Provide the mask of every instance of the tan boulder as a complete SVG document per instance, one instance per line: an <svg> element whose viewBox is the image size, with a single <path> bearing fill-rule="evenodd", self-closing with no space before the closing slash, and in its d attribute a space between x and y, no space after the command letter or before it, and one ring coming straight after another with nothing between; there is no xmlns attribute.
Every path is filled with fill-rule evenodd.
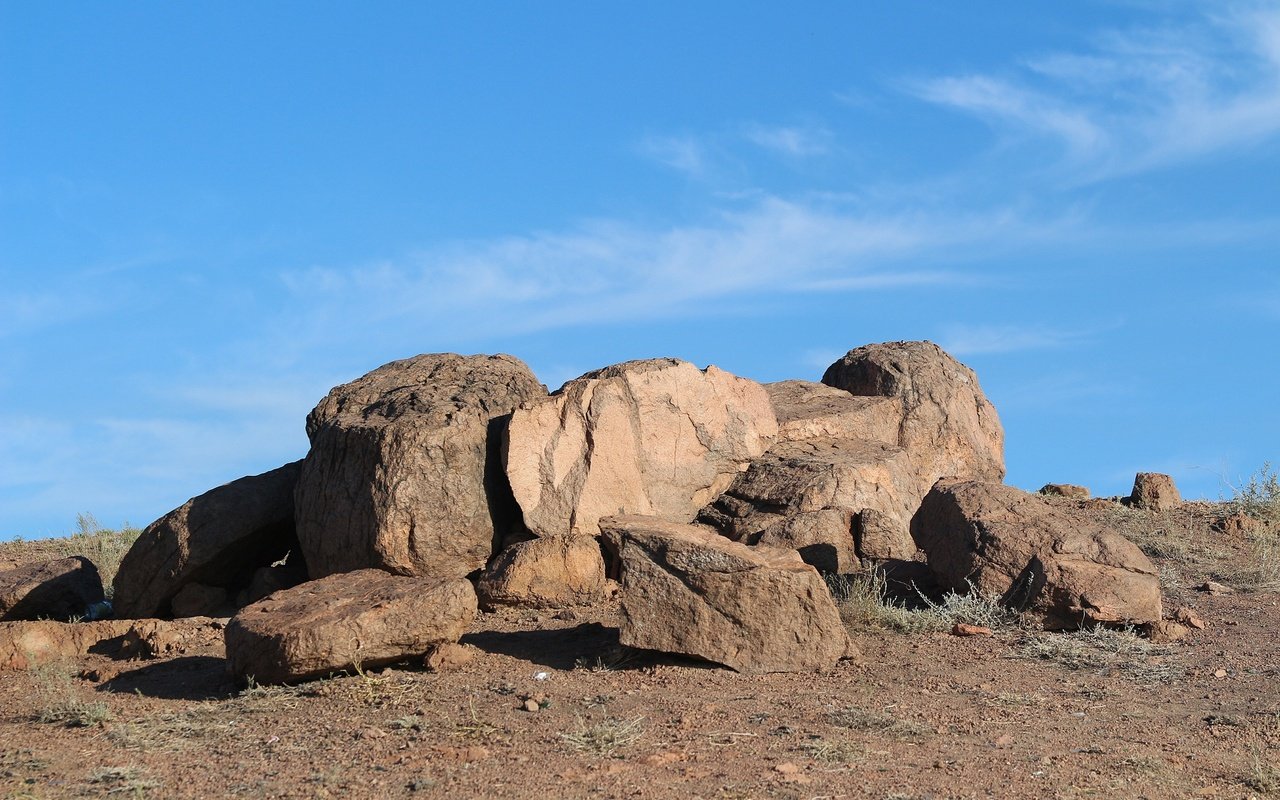
<svg viewBox="0 0 1280 800"><path fill-rule="evenodd" d="M895 398L899 404L902 421L896 443L910 454L919 472L919 493L921 498L939 477L957 477L1000 482L1004 477L1003 430L995 409L982 392L975 373L931 342L895 342L868 345L852 350L826 370L821 382L858 396Z"/></svg>
<svg viewBox="0 0 1280 800"><path fill-rule="evenodd" d="M400 574L442 578L459 578L483 567L494 551L495 544L520 517L501 469L499 447L504 420L520 403L547 395L545 389L524 363L508 355L470 356L431 354L393 362L332 390L307 417L311 449L303 463L296 493L298 536L310 575L316 577L373 566Z"/></svg>
<svg viewBox="0 0 1280 800"><path fill-rule="evenodd" d="M251 678L260 684L300 681L347 669L375 667L414 658L421 659L438 644L457 641L476 615L477 599L471 584L464 579L438 580L393 575L380 570L366 569L331 576L277 592L239 611L224 631L230 672L242 681Z"/></svg>
<svg viewBox="0 0 1280 800"><path fill-rule="evenodd" d="M478 581L477 592L481 605L487 608L503 605L531 608L555 608L596 602L602 598L605 585L604 563L599 544L594 537L578 536L555 536L518 543L508 548L497 556Z"/></svg>
<svg viewBox="0 0 1280 800"><path fill-rule="evenodd" d="M620 642L625 646L698 657L746 673L806 671L830 667L848 652L849 642L831 595L821 576L792 549L748 546L731 541L704 527L669 522L652 517L620 516L601 520L605 538L620 560L622 585Z"/></svg>
<svg viewBox="0 0 1280 800"><path fill-rule="evenodd" d="M776 413L779 429L778 442L837 438L867 440L896 445L902 418L901 405L892 398L855 396L846 391L820 383L796 380L763 384Z"/></svg>
<svg viewBox="0 0 1280 800"><path fill-rule="evenodd" d="M28 562L0 572L0 621L51 619L67 620L85 615L90 606L104 600L104 590L97 568L88 559L81 556L46 561Z"/></svg>
<svg viewBox="0 0 1280 800"><path fill-rule="evenodd" d="M114 579L114 611L118 617L146 618L170 615L173 598L190 582L234 591L248 583L256 569L279 559L296 547L293 495L302 462L294 462L263 474L241 478L197 496L148 525L126 554Z"/></svg>
<svg viewBox="0 0 1280 800"><path fill-rule="evenodd" d="M1066 499L1086 500L1090 498L1090 490L1082 486L1070 484L1047 484L1040 488L1038 493L1046 496L1068 498Z"/></svg>
<svg viewBox="0 0 1280 800"><path fill-rule="evenodd" d="M1137 546L1098 521L1096 517L1008 486L974 481L940 481L925 499L912 524L913 534L928 558L929 567L944 588L962 592L968 589L1000 597L1010 607L1040 615L1048 629L1071 629L1097 623L1144 623L1160 621L1162 608L1157 568Z"/></svg>
<svg viewBox="0 0 1280 800"><path fill-rule="evenodd" d="M825 572L849 573L858 570L860 558L909 558L915 551L908 524L919 499L915 490L916 470L903 449L878 442L830 438L780 443L755 461L735 479L728 491L700 512L699 521L713 526L732 539L746 544L786 547L799 551L804 561Z"/></svg>
<svg viewBox="0 0 1280 800"><path fill-rule="evenodd" d="M1182 504L1182 498L1171 476L1158 473L1138 473L1135 478L1134 486L1128 500L1132 507L1158 512L1170 510Z"/></svg>
<svg viewBox="0 0 1280 800"><path fill-rule="evenodd" d="M628 513L652 515L683 523L692 520L699 509L726 489L740 470L774 442L778 424L764 387L711 366L703 370L674 358L622 363L575 379L551 396L525 404L512 415L505 441L505 468L528 529L539 535L597 535L600 517Z"/></svg>

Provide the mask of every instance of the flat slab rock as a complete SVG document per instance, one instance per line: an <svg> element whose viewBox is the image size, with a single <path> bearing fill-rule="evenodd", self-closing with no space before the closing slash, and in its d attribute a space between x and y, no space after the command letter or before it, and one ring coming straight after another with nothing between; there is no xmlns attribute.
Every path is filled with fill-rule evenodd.
<svg viewBox="0 0 1280 800"><path fill-rule="evenodd" d="M513 413L505 440L505 470L527 527L536 535L598 535L600 517L621 514L645 514L688 523L704 505L724 491L741 469L775 442L777 420L764 387L709 365L704 371L679 359L654 359L620 364L573 379L551 396L524 405Z"/></svg>
<svg viewBox="0 0 1280 800"><path fill-rule="evenodd" d="M189 585L237 589L248 583L255 569L269 565L297 546L294 528L294 492L302 462L294 462L259 475L243 477L199 495L148 525L126 554L114 579L114 609L117 616L135 618L195 615L208 609L171 608L172 600Z"/></svg>
<svg viewBox="0 0 1280 800"><path fill-rule="evenodd" d="M1041 615L1047 628L1070 629L1097 623L1155 623L1163 617L1157 566L1134 544L1096 520L1070 508L1008 486L974 481L939 482L925 499L911 526L915 537L927 556L929 567L944 588L964 593L970 586L978 592L997 595L1009 606Z"/></svg>
<svg viewBox="0 0 1280 800"><path fill-rule="evenodd" d="M306 418L311 448L303 464L296 494L298 537L311 578L365 568L381 568L398 574L457 579L483 567L519 515L502 472L499 449L506 418L520 403L546 396L546 390L524 363L509 355L426 354L386 364L356 380L333 389Z"/></svg>
<svg viewBox="0 0 1280 800"><path fill-rule="evenodd" d="M763 384L778 418L779 442L837 438L874 441L897 446L902 416L901 404L891 397L854 396L847 391L820 383L800 380L788 380Z"/></svg>
<svg viewBox="0 0 1280 800"><path fill-rule="evenodd" d="M263 684L299 681L357 667L374 667L420 657L437 645L458 640L477 613L477 598L470 582L463 579L438 580L399 576L371 568L331 576L277 592L241 610L226 627L226 649L230 672L238 678Z"/></svg>
<svg viewBox="0 0 1280 800"><path fill-rule="evenodd" d="M50 561L25 563L0 572L0 621L51 619L65 620L84 615L90 606L103 600L104 590L97 568L87 559L80 555Z"/></svg>
<svg viewBox="0 0 1280 800"><path fill-rule="evenodd" d="M605 539L621 562L622 645L698 657L746 673L809 671L830 667L849 652L850 644L831 595L821 576L792 549L748 546L728 540L710 529L643 516L618 516L601 520Z"/></svg>
<svg viewBox="0 0 1280 800"><path fill-rule="evenodd" d="M736 478L727 492L699 513L698 521L714 526L729 538L747 544L786 547L799 551L804 561L823 571L843 574L858 570L860 557L879 559L909 559L917 549L909 534L909 520L917 505L915 468L907 454L900 448L880 442L832 438L782 442L756 460ZM861 537L864 511L866 520L875 519L880 536Z"/></svg>

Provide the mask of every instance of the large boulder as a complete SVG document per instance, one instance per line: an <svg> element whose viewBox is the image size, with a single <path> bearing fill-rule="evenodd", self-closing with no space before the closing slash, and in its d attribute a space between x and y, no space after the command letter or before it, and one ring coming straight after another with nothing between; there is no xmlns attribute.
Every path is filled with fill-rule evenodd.
<svg viewBox="0 0 1280 800"><path fill-rule="evenodd" d="M148 525L126 554L114 579L113 605L117 617L145 618L170 615L173 598L189 584L223 588L232 592L248 584L255 570L280 559L298 547L294 527L294 489L300 473L301 462L294 462L260 475L241 478L194 498Z"/></svg>
<svg viewBox="0 0 1280 800"><path fill-rule="evenodd" d="M438 644L457 641L477 613L477 599L471 583L464 579L437 580L393 575L380 570L366 569L326 577L277 592L241 610L229 623L224 634L229 669L237 678L264 684L300 681L347 669L369 668L421 657Z"/></svg>
<svg viewBox="0 0 1280 800"><path fill-rule="evenodd" d="M389 363L354 381L334 388L306 418L312 448L304 461L296 493L298 536L312 578L373 566L406 575L441 578L462 577L483 567L499 541L520 518L501 468L499 448L504 421L519 404L546 396L546 390L524 363L511 356L432 354Z"/></svg>
<svg viewBox="0 0 1280 800"><path fill-rule="evenodd" d="M927 556L929 567L944 588L962 592L969 590L1000 597L1006 605L1042 616L1047 629L1071 629L1098 623L1147 623L1161 620L1161 599L1157 567L1134 544L1085 513L1005 485L979 481L940 481L925 499L912 524L913 534Z"/></svg>
<svg viewBox="0 0 1280 800"><path fill-rule="evenodd" d="M521 406L513 415L506 435L505 460L507 474L528 528L538 535L597 535L600 517L628 513L652 515L679 522L690 522L702 507L728 487L736 474L774 442L778 424L764 387L711 366L703 370L676 358L625 362L575 379L550 396Z"/></svg>
<svg viewBox="0 0 1280 800"><path fill-rule="evenodd" d="M530 608L555 608L592 603L602 598L605 587L605 568L599 544L594 537L578 536L552 536L514 544L498 555L478 581L477 592L482 606L489 608L502 605Z"/></svg>
<svg viewBox="0 0 1280 800"><path fill-rule="evenodd" d="M848 573L858 570L860 557L871 559L908 559L916 552L908 527L917 503L915 470L908 455L900 448L879 442L829 438L781 443L756 460L738 476L728 490L699 514L699 521L714 526L729 538L747 544L786 547L799 551L804 561L825 572ZM872 533L861 542L864 521Z"/></svg>
<svg viewBox="0 0 1280 800"><path fill-rule="evenodd" d="M621 564L622 645L698 657L746 673L806 671L829 667L846 654L850 645L831 594L820 575L791 549L748 546L731 541L704 527L669 522L652 517L620 516L601 520L604 536Z"/></svg>
<svg viewBox="0 0 1280 800"><path fill-rule="evenodd" d="M855 396L846 391L819 383L799 379L763 384L776 413L779 429L778 442L837 438L865 440L897 445L902 416L900 404L894 399L886 397Z"/></svg>
<svg viewBox="0 0 1280 800"><path fill-rule="evenodd" d="M67 620L85 615L90 606L104 600L104 590L97 568L88 560L80 555L51 561L28 563L0 572L0 621L51 619Z"/></svg>
<svg viewBox="0 0 1280 800"><path fill-rule="evenodd" d="M995 409L982 392L975 373L931 342L893 342L867 345L850 351L826 370L821 382L859 396L896 398L900 406L901 421L896 444L910 453L920 475L921 498L939 477L953 477L1000 482L1004 477L1003 430Z"/></svg>
<svg viewBox="0 0 1280 800"><path fill-rule="evenodd" d="M1181 505L1182 499L1172 477L1166 474L1145 472L1136 474L1133 488L1128 499L1129 506L1156 512L1168 511Z"/></svg>

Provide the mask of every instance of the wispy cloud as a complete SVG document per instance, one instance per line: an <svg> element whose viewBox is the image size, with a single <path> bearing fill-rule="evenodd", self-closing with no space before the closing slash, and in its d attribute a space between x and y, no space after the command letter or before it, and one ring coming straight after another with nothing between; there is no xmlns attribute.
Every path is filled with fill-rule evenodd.
<svg viewBox="0 0 1280 800"><path fill-rule="evenodd" d="M692 136L647 136L638 144L641 154L665 166L695 178L705 177L710 171L711 159L707 145L703 140Z"/></svg>
<svg viewBox="0 0 1280 800"><path fill-rule="evenodd" d="M958 356L1005 353L1062 348L1086 342L1097 334L1097 330L1070 330L1037 325L1028 326L1012 325L953 325L945 327L939 344L947 351Z"/></svg>
<svg viewBox="0 0 1280 800"><path fill-rule="evenodd" d="M746 140L760 147L791 157L799 158L821 155L829 152L834 135L828 130L820 127L772 126L754 124L746 127L743 134Z"/></svg>
<svg viewBox="0 0 1280 800"><path fill-rule="evenodd" d="M908 83L908 90L924 100L971 113L1011 136L1040 137L1060 143L1073 182L1090 182L1177 164L1253 145L1280 135L1280 9L1258 6L1200 19L1179 28L1115 31L1097 37L1092 51L1081 53L1048 53L1028 59L1013 76L975 74L940 77Z"/></svg>

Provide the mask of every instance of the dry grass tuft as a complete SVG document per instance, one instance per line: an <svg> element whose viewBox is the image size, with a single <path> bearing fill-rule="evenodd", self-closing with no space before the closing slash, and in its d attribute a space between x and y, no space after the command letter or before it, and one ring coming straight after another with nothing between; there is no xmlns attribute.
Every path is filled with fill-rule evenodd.
<svg viewBox="0 0 1280 800"><path fill-rule="evenodd" d="M1154 644L1138 635L1132 628L1112 629L1099 626L1089 629L1067 633L1039 633L1026 636L1018 644L1017 653L1022 657L1053 662L1073 671L1095 671L1103 675L1118 674L1142 685L1175 683L1185 672L1181 666L1168 660L1169 648Z"/></svg>
<svg viewBox="0 0 1280 800"><path fill-rule="evenodd" d="M29 673L33 688L42 705L36 719L40 722L60 724L69 727L91 727L100 726L114 718L106 703L99 701L88 701L83 698L72 667L58 663L37 665Z"/></svg>
<svg viewBox="0 0 1280 800"><path fill-rule="evenodd" d="M886 579L878 569L844 575L827 575L826 580L845 625L851 630L878 628L905 633L935 632L948 630L957 623L977 625L994 628L1010 626L1018 621L1016 613L1004 606L998 598L973 591L963 594L948 592L937 602L917 593L914 608L888 596Z"/></svg>
<svg viewBox="0 0 1280 800"><path fill-rule="evenodd" d="M563 733L559 736L572 749L578 752L601 756L611 755L617 750L633 744L641 738L645 732L643 716L628 720L609 718L601 722L589 725L579 718L577 730L567 733Z"/></svg>

